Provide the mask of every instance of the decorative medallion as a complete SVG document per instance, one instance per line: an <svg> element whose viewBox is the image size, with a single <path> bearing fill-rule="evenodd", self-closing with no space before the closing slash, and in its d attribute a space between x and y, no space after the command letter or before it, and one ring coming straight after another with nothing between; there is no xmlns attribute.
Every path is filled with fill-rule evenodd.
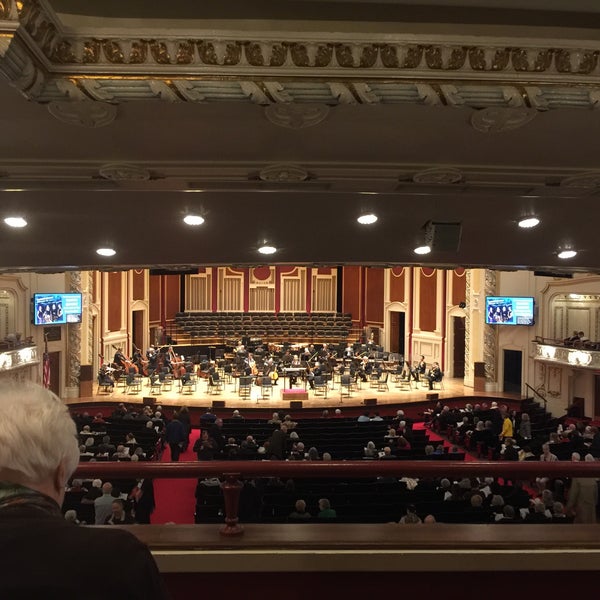
<svg viewBox="0 0 600 600"><path fill-rule="evenodd" d="M272 123L279 126L292 129L300 129L313 126L319 124L328 116L330 109L327 105L319 104L275 104L265 107L265 117Z"/></svg>
<svg viewBox="0 0 600 600"><path fill-rule="evenodd" d="M275 164L267 167L260 171L259 177L262 181L275 182L299 182L307 180L310 174L304 169L296 165L284 164Z"/></svg>
<svg viewBox="0 0 600 600"><path fill-rule="evenodd" d="M453 184L458 183L463 180L463 175L457 168L435 167L413 174L413 182L421 184Z"/></svg>
<svg viewBox="0 0 600 600"><path fill-rule="evenodd" d="M117 107L111 104L87 101L53 101L48 104L48 112L60 121L68 124L91 128L97 128L109 125L113 122L117 114Z"/></svg>
<svg viewBox="0 0 600 600"><path fill-rule="evenodd" d="M496 133L518 129L532 120L537 114L537 110L520 107L516 108L510 107L490 107L474 112L471 117L471 124L473 128L482 133Z"/></svg>
<svg viewBox="0 0 600 600"><path fill-rule="evenodd" d="M106 179L114 181L146 181L150 179L150 173L148 170L138 166L124 163L110 163L100 167L99 172L100 176Z"/></svg>

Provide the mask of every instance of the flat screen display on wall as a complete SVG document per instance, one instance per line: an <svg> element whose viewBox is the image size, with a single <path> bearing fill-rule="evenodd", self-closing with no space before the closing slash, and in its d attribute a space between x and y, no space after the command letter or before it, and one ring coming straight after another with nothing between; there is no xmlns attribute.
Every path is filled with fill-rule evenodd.
<svg viewBox="0 0 600 600"><path fill-rule="evenodd" d="M82 297L81 293L39 293L33 295L33 325L54 325L68 323L80 323L82 318Z"/></svg>
<svg viewBox="0 0 600 600"><path fill-rule="evenodd" d="M534 324L534 297L494 296L486 296L486 324L517 325L522 325L529 326Z"/></svg>

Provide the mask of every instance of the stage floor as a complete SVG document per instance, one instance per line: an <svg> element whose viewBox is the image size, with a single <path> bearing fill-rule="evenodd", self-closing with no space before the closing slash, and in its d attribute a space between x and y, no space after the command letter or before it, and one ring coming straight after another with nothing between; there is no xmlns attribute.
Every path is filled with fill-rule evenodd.
<svg viewBox="0 0 600 600"><path fill-rule="evenodd" d="M294 386L292 395L287 393L289 385L286 379L286 388L281 379L272 389L270 397L261 397L261 387L253 384L250 397L241 398L237 390L236 382L225 384L223 391L218 394L208 392L207 380L199 380L196 390L192 393L181 393L178 382L174 382L171 390L151 394L148 379L144 380L141 392L129 393L119 385L110 393L101 392L95 384L93 396L66 400L66 404L73 405L94 402L110 403L129 402L139 402L145 397L154 397L157 403L167 406L210 407L216 399L224 402L226 408L244 408L279 409L290 408L290 400L302 400L302 408L325 408L339 406L351 407L365 405L365 399L377 398L377 405L395 405L399 404L432 401L428 394L437 394L440 400L462 397L493 398L503 398L519 401L522 396L514 394L475 392L472 388L464 386L463 379L448 379L444 378L443 389L437 388L431 391L421 383L411 382L411 389L400 389L393 383L389 382L389 391L380 391L376 388L371 388L368 383L361 383L361 388L342 398L339 385L327 391L327 396L317 395L307 387L306 394L303 386Z"/></svg>

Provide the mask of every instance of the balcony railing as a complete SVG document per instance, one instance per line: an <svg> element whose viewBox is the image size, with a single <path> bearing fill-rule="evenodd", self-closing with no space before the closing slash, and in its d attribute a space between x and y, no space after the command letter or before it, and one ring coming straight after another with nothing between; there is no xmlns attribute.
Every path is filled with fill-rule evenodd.
<svg viewBox="0 0 600 600"><path fill-rule="evenodd" d="M455 478L462 477L502 477L517 480L530 480L539 477L600 477L600 462L514 462L510 461L488 462L372 461L317 462L257 461L209 461L205 462L173 463L81 463L75 474L76 477L125 478L192 478L217 477L224 479L222 486L225 503L225 524L219 531L224 535L237 535L243 533L238 517L239 497L242 485L239 479L261 477L309 478L337 478L408 477L422 478L441 477Z"/></svg>

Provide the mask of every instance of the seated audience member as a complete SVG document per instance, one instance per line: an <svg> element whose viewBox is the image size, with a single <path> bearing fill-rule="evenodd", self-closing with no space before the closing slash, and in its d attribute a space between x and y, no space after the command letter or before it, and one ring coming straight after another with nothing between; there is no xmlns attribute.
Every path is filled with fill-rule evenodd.
<svg viewBox="0 0 600 600"><path fill-rule="evenodd" d="M369 413L367 410L366 412L362 414L357 418L357 422L360 422L365 423L370 422L370 418Z"/></svg>
<svg viewBox="0 0 600 600"><path fill-rule="evenodd" d="M335 510L331 508L330 502L328 499L322 498L318 502L319 511L317 515L318 519L333 519L337 517L337 514Z"/></svg>
<svg viewBox="0 0 600 600"><path fill-rule="evenodd" d="M551 523L551 516L548 512L543 502L539 499L531 500L531 505L529 511L525 513L524 522L527 523L533 523L542 524Z"/></svg>
<svg viewBox="0 0 600 600"><path fill-rule="evenodd" d="M423 520L423 524L434 524L437 522L435 516L431 514L427 514Z"/></svg>
<svg viewBox="0 0 600 600"><path fill-rule="evenodd" d="M0 556L0 598L77 598L93 584L93 597L100 598L158 599L166 598L157 568L147 547L128 532L117 528L101 530L75 526L65 521L60 510L64 496L65 485L77 466L78 454L75 425L62 401L50 391L29 383L0 384ZM32 565L43 565L43 570L32 569ZM123 562L126 556L126 569Z"/></svg>
<svg viewBox="0 0 600 600"><path fill-rule="evenodd" d="M501 455L503 460L510 461L519 461L519 453L515 446L513 438L505 438L504 448L502 452L501 450Z"/></svg>
<svg viewBox="0 0 600 600"><path fill-rule="evenodd" d="M244 417L243 417L238 409L235 409L232 414L232 419L243 420L244 420Z"/></svg>
<svg viewBox="0 0 600 600"><path fill-rule="evenodd" d="M289 520L304 520L311 519L311 515L306 510L306 503L303 499L298 499L295 504L295 509L289 516Z"/></svg>
<svg viewBox="0 0 600 600"><path fill-rule="evenodd" d="M418 524L423 523L417 514L416 506L409 504L406 508L406 514L400 519L399 524Z"/></svg>
<svg viewBox="0 0 600 600"><path fill-rule="evenodd" d="M131 516L126 513L124 500L119 499L113 499L111 507L111 514L105 519L104 524L109 525L115 525L132 524L135 522Z"/></svg>
<svg viewBox="0 0 600 600"><path fill-rule="evenodd" d="M328 452L324 452L322 456L322 460L325 462L333 461L332 460L332 455Z"/></svg>
<svg viewBox="0 0 600 600"><path fill-rule="evenodd" d="M509 505L504 505L503 510L502 517L496 520L496 523L508 524L517 522L517 517L516 512L513 506Z"/></svg>
<svg viewBox="0 0 600 600"><path fill-rule="evenodd" d="M77 525L84 524L86 524L81 522L78 518L77 511L73 509L72 509L65 511L64 517L66 522L71 523Z"/></svg>
<svg viewBox="0 0 600 600"><path fill-rule="evenodd" d="M377 455L377 450L375 445L373 441L369 441L364 449L364 458L371 459L376 457Z"/></svg>
<svg viewBox="0 0 600 600"><path fill-rule="evenodd" d="M382 452L379 456L379 460L396 460L397 458L396 456L392 454L392 452L391 447L387 446L385 447L384 447Z"/></svg>

